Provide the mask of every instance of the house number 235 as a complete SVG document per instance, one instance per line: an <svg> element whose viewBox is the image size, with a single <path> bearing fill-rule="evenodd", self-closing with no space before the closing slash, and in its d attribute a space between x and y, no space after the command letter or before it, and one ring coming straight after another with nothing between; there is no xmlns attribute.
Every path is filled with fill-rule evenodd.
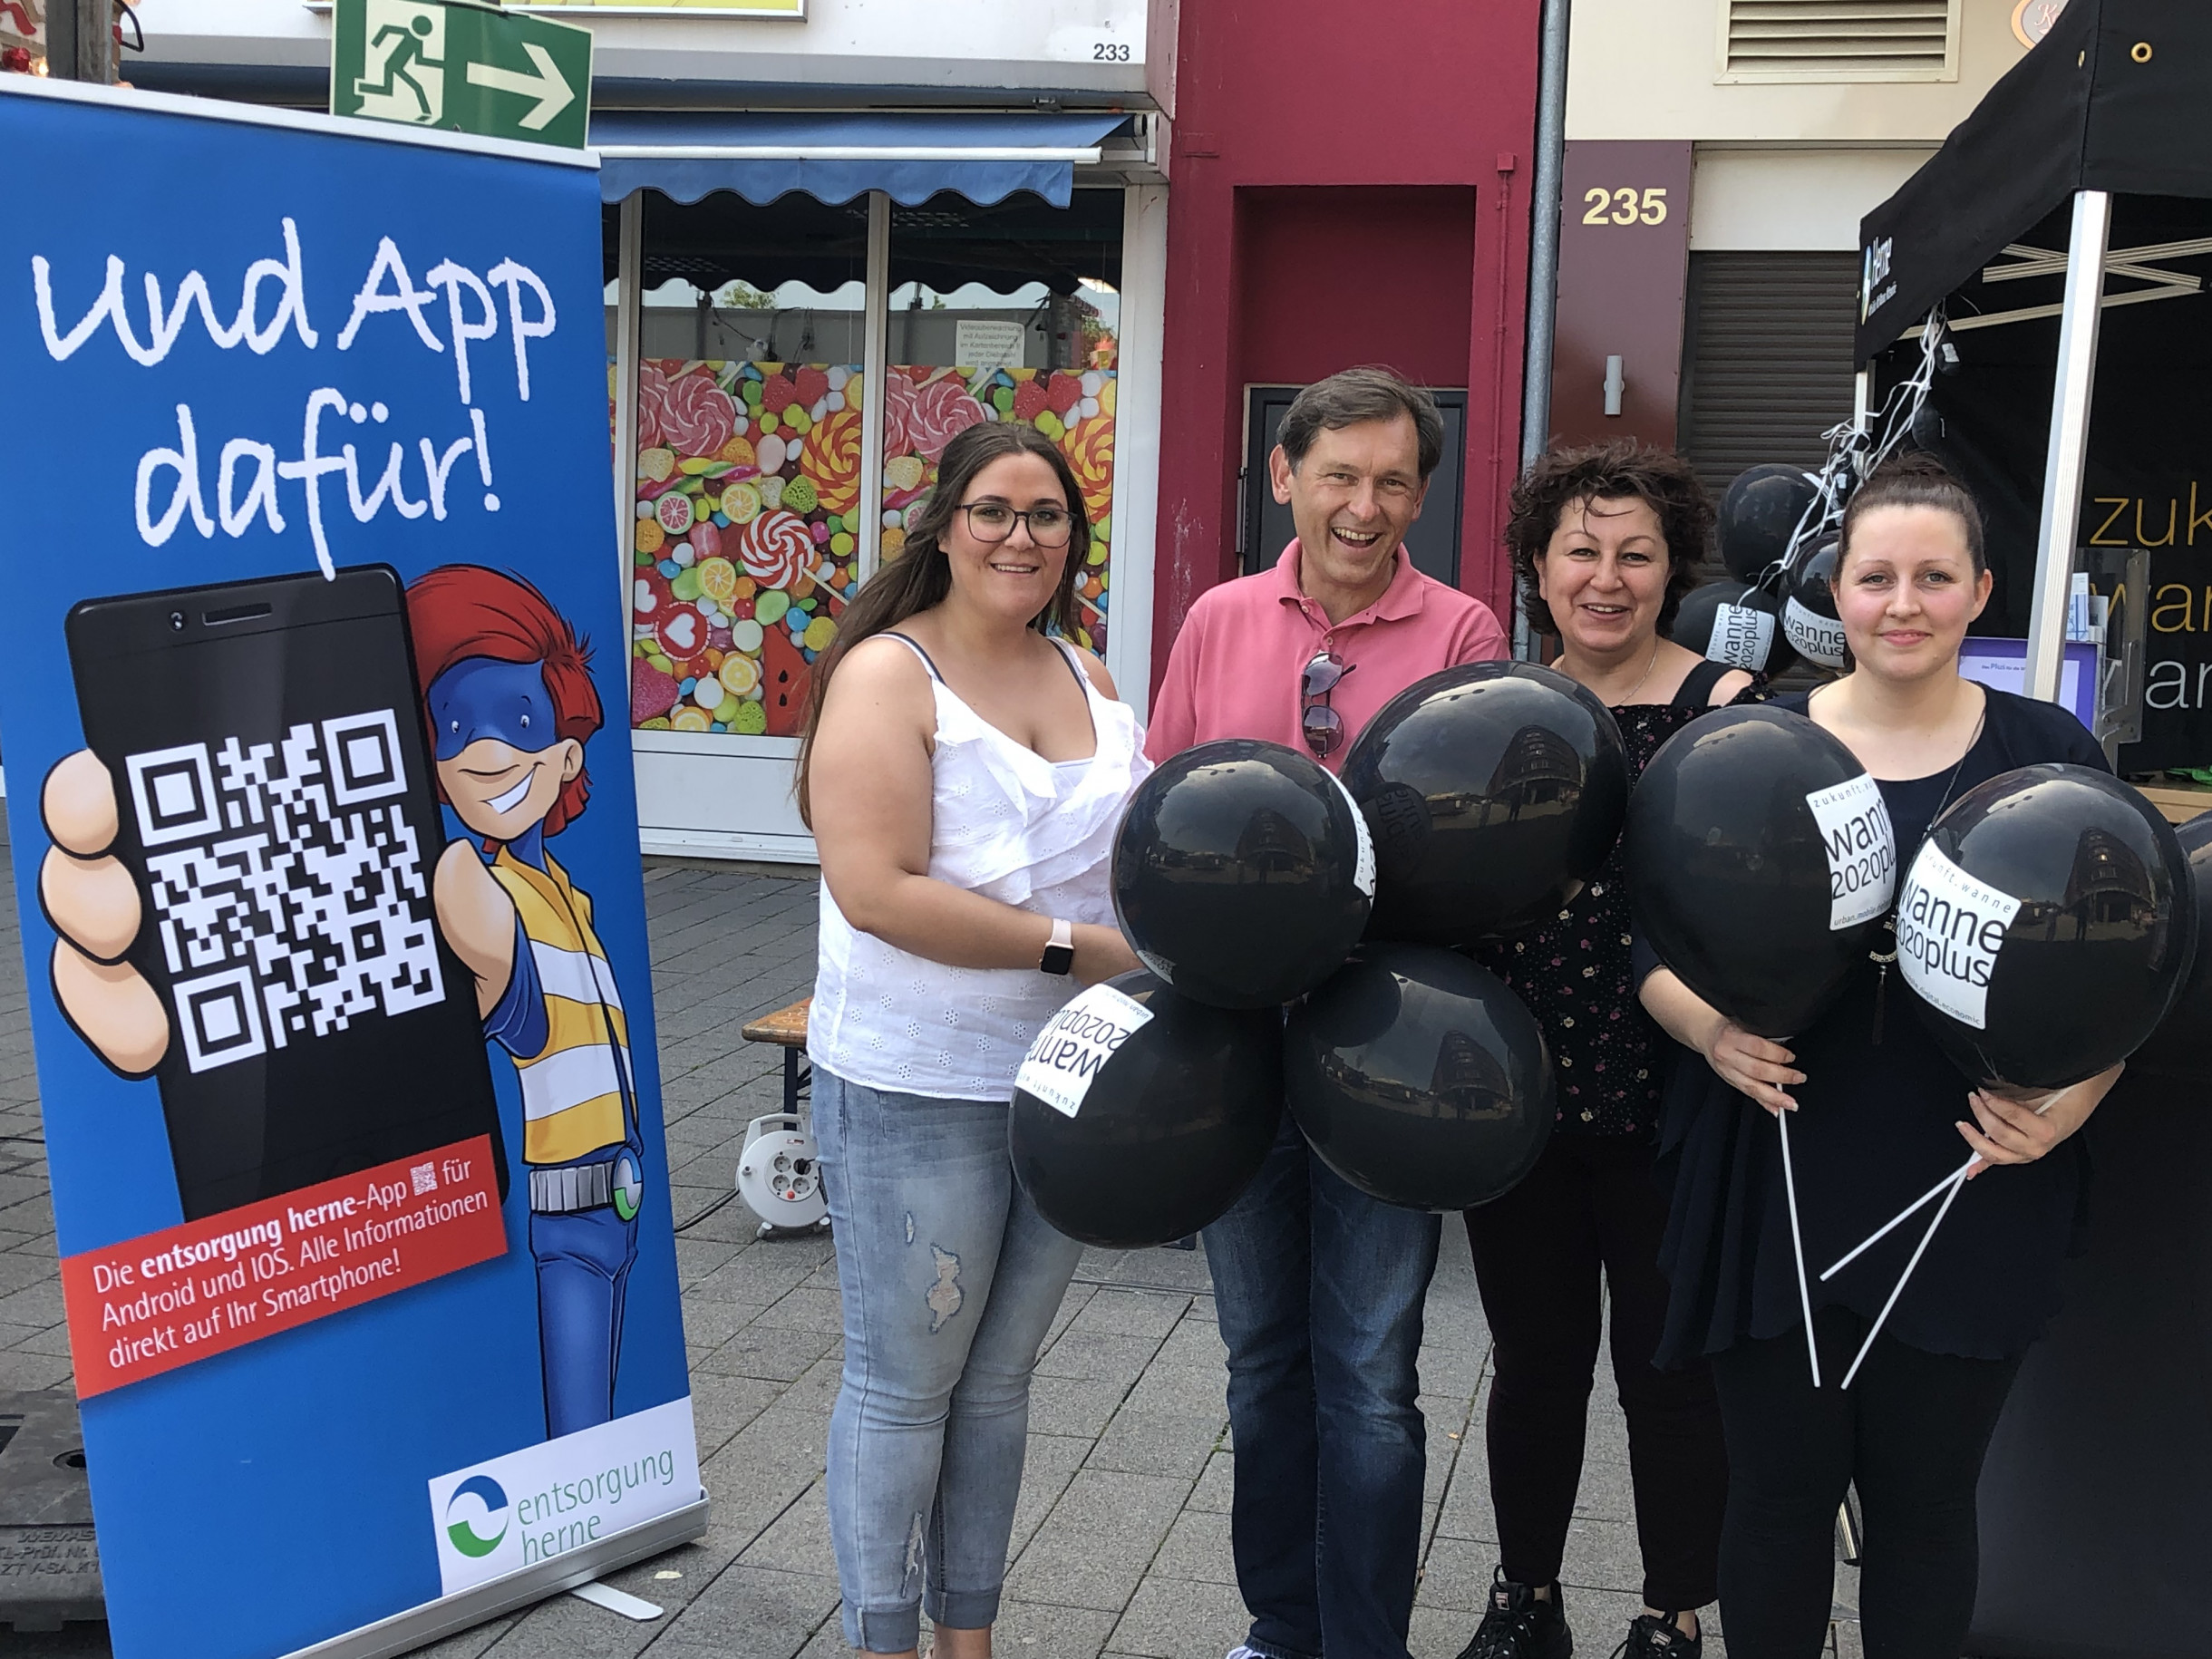
<svg viewBox="0 0 2212 1659"><path fill-rule="evenodd" d="M1590 226L1645 224L1655 225L1664 222L1668 210L1665 188L1632 189L1594 187L1583 192L1586 209L1580 222Z"/></svg>

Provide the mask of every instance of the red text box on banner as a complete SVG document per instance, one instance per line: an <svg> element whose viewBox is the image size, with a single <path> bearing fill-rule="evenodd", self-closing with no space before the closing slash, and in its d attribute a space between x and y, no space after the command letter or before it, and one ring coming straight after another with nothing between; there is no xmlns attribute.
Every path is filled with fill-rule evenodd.
<svg viewBox="0 0 2212 1659"><path fill-rule="evenodd" d="M499 1256L507 1248L490 1140L479 1137L63 1260L61 1266L77 1393L85 1398L206 1358Z"/></svg>

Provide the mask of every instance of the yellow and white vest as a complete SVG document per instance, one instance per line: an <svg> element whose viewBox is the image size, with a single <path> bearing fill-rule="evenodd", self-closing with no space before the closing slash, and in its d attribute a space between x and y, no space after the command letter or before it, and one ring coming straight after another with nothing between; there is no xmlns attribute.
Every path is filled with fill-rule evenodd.
<svg viewBox="0 0 2212 1659"><path fill-rule="evenodd" d="M503 846L489 868L516 905L539 985L548 1023L545 1045L533 1056L516 1056L525 1115L524 1161L536 1165L560 1163L624 1142L626 1132L626 1098L632 1078L626 1024L613 970L591 926L590 898L577 889L548 855L543 872L518 859Z"/></svg>

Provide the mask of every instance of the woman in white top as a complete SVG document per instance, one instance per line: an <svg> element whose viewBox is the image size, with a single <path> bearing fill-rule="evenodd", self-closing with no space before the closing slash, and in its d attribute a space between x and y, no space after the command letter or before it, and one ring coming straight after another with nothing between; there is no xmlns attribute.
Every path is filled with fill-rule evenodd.
<svg viewBox="0 0 2212 1659"><path fill-rule="evenodd" d="M1042 1219L1012 1179L1005 1126L1014 1072L1034 1033L1077 987L1139 965L1112 922L1108 881L1111 840L1124 801L1146 770L1139 725L1100 662L1047 632L1073 633L1073 587L1091 538L1081 490L1059 449L1026 424L977 424L952 440L901 557L873 577L846 613L838 643L815 665L811 718L800 767L800 801L822 861L820 963L810 1025L814 1124L838 1248L846 1352L828 1450L827 1497L849 1644L870 1654L914 1654L927 1609L942 1659L987 1659L1024 1463L1030 1373L1081 1251Z"/></svg>

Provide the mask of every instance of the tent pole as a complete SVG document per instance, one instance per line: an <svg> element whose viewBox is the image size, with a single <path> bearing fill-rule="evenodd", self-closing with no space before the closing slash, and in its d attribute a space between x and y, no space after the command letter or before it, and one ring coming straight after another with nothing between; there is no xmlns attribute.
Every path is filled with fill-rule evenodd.
<svg viewBox="0 0 2212 1659"><path fill-rule="evenodd" d="M2075 542L2077 538L2110 216L2110 194L2100 190L2081 190L2074 195L2025 667L2024 694L2048 702L2058 699Z"/></svg>

